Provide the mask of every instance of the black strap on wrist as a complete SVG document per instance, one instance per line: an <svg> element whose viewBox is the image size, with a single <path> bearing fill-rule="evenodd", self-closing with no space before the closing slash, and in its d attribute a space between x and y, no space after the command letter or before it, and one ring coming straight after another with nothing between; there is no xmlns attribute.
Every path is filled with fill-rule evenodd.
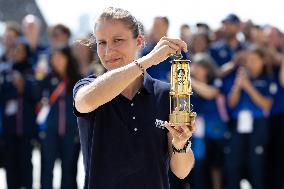
<svg viewBox="0 0 284 189"><path fill-rule="evenodd" d="M190 137L187 141L183 148L182 149L178 149L173 145L172 144L172 149L174 154L177 153L186 153L187 151L188 146L192 147L191 146L191 141L192 137Z"/></svg>

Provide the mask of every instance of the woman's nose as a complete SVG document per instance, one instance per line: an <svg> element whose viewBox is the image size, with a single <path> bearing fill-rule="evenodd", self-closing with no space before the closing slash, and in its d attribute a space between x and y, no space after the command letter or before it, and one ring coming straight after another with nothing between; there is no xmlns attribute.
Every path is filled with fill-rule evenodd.
<svg viewBox="0 0 284 189"><path fill-rule="evenodd" d="M113 51L113 46L111 44L107 44L109 45L106 45L105 51L105 55L108 55L112 53Z"/></svg>

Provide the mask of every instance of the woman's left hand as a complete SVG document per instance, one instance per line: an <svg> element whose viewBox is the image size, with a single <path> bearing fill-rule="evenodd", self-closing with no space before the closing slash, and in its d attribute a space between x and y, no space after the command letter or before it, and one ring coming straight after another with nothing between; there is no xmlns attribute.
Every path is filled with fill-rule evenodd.
<svg viewBox="0 0 284 189"><path fill-rule="evenodd" d="M185 144L186 144L188 139L192 137L192 135L195 131L196 130L196 126L194 122L193 125L185 125L171 126L171 124L167 122L165 122L165 126L168 130L172 136L172 143L175 147L175 148L179 149L183 148Z"/></svg>

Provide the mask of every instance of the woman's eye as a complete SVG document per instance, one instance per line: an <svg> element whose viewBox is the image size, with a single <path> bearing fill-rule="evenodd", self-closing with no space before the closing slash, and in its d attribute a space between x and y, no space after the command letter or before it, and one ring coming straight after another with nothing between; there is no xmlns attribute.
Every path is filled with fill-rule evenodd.
<svg viewBox="0 0 284 189"><path fill-rule="evenodd" d="M113 41L117 43L118 42L122 42L124 40L122 39L116 39Z"/></svg>
<svg viewBox="0 0 284 189"><path fill-rule="evenodd" d="M103 45L107 43L103 41L102 41L96 43L99 45Z"/></svg>

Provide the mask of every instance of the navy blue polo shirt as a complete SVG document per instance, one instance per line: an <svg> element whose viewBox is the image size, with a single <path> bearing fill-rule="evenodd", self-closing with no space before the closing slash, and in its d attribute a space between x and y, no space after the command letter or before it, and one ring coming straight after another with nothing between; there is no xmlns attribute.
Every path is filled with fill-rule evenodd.
<svg viewBox="0 0 284 189"><path fill-rule="evenodd" d="M74 108L75 115L77 116L86 175L85 180L85 189L165 189L169 189L168 173L169 165L169 157L167 131L161 125L161 121L167 121L169 117L169 84L160 81L152 78L149 74L145 73L143 86L131 101L120 94L108 103L101 106L92 112L85 114L81 114ZM79 89L83 86L88 84L94 80L95 76L93 75L79 81L74 88L74 97Z"/></svg>

